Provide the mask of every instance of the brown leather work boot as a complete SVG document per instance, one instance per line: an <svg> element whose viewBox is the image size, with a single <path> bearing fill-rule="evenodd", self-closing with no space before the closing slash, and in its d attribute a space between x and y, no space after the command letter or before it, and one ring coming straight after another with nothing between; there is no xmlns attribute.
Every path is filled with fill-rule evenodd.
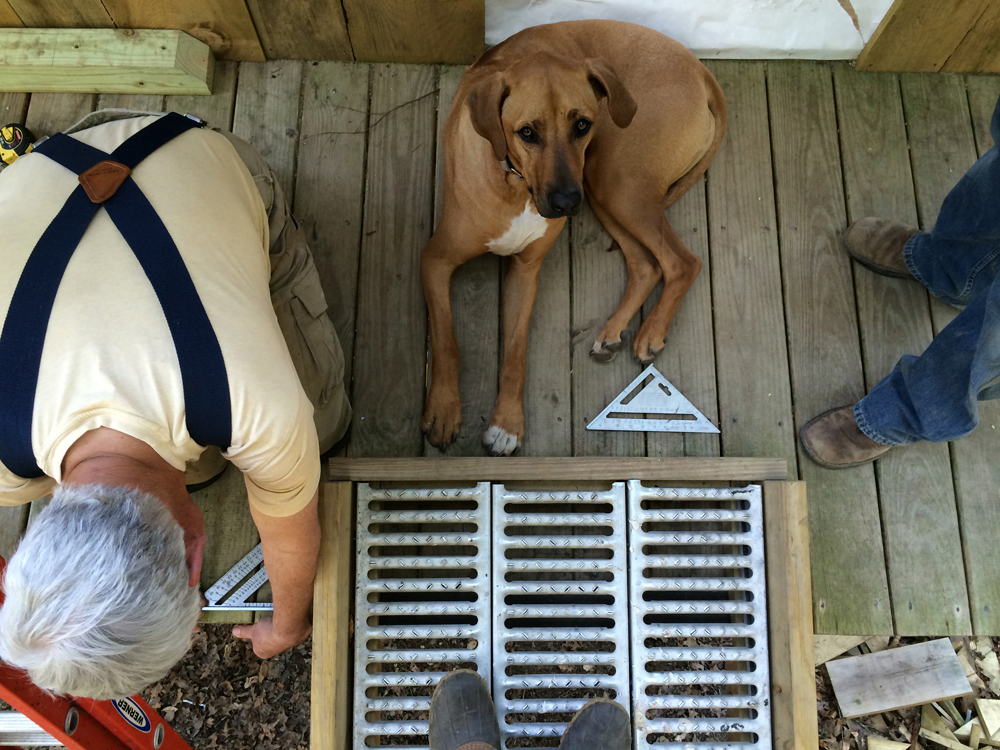
<svg viewBox="0 0 1000 750"><path fill-rule="evenodd" d="M859 428L853 414L853 404L830 410L814 418L804 425L800 431L800 439L809 456L818 464L831 469L847 468L870 462L890 451L891 446L880 444L867 437Z"/></svg>
<svg viewBox="0 0 1000 750"><path fill-rule="evenodd" d="M918 231L900 222L874 217L868 217L855 222L841 235L846 252L853 258L871 270L882 275L899 278L914 278L905 264L903 252L907 241Z"/></svg>
<svg viewBox="0 0 1000 750"><path fill-rule="evenodd" d="M484 681L476 672L469 670L456 670L441 679L433 693L429 716L429 750L501 750L501 737L495 709L488 687Z"/></svg>
<svg viewBox="0 0 1000 750"><path fill-rule="evenodd" d="M631 738L631 723L627 711L619 704L608 699L593 699L577 712L567 727L559 745L559 750L628 750L632 747Z"/></svg>

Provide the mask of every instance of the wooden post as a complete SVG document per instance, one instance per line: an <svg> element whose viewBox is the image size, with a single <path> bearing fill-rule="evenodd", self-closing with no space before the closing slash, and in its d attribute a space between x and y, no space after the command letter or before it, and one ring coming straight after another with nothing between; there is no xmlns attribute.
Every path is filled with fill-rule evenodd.
<svg viewBox="0 0 1000 750"><path fill-rule="evenodd" d="M311 750L346 750L351 732L349 712L352 690L348 666L351 656L349 644L351 577L351 536L353 512L351 481L322 484L319 510L322 533L322 540L314 593L311 711Z"/></svg>
<svg viewBox="0 0 1000 750"><path fill-rule="evenodd" d="M764 482L764 506L769 622L773 736L776 750L818 747L818 728L816 704L808 514L805 483L800 481L786 482Z"/></svg>

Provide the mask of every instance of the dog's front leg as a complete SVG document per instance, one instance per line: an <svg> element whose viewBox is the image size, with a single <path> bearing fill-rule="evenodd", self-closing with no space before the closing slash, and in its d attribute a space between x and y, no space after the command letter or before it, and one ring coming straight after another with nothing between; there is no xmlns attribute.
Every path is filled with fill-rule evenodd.
<svg viewBox="0 0 1000 750"><path fill-rule="evenodd" d="M459 354L454 332L450 300L450 285L453 272L466 258L456 258L454 253L448 252L447 244L436 232L424 249L421 260L422 285L428 310L432 357L432 372L431 383L421 427L431 444L443 449L457 436L461 425L461 405L459 389Z"/></svg>
<svg viewBox="0 0 1000 750"><path fill-rule="evenodd" d="M543 260L565 221L559 221L549 228L545 236L534 242L519 254L512 256L503 289L503 321L504 355L497 400L490 426L483 436L484 444L493 456L509 455L520 445L524 436L523 394L525 379L529 325L538 287L538 274Z"/></svg>

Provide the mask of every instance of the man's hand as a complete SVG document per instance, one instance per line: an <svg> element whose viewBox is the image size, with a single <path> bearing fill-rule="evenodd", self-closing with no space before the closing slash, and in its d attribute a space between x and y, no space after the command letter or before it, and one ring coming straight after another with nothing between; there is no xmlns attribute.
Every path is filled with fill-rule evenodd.
<svg viewBox="0 0 1000 750"><path fill-rule="evenodd" d="M252 640L254 653L261 659L266 659L276 655L301 643L311 634L311 624L307 621L302 622L299 628L288 632L277 632L274 627L272 618L267 618L259 621L252 625L245 625L235 626L232 630L234 637Z"/></svg>
<svg viewBox="0 0 1000 750"><path fill-rule="evenodd" d="M274 607L273 618L261 620L253 625L238 626L233 629L233 636L252 640L255 654L261 658L268 658L302 642L311 632L309 614L320 543L320 530L317 492L308 505L300 512L288 517L274 518L259 513L251 505L251 512L260 534L265 565L272 588Z"/></svg>

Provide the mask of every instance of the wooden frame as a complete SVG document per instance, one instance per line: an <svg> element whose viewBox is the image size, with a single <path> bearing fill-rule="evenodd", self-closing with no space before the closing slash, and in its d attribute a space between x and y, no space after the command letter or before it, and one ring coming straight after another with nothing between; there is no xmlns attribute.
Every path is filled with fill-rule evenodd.
<svg viewBox="0 0 1000 750"><path fill-rule="evenodd" d="M741 458L671 459L562 458L389 458L385 459L331 459L328 469L329 482L322 486L320 510L323 538L315 589L314 609L311 746L313 750L346 750L352 736L349 707L353 696L348 662L351 657L350 594L353 582L351 561L354 483L368 481L456 482L509 480L578 482L627 479L728 483L733 481L763 483L772 689L771 704L774 747L782 750L818 746L815 686L807 501L804 481L783 481L788 474L783 460Z"/></svg>

